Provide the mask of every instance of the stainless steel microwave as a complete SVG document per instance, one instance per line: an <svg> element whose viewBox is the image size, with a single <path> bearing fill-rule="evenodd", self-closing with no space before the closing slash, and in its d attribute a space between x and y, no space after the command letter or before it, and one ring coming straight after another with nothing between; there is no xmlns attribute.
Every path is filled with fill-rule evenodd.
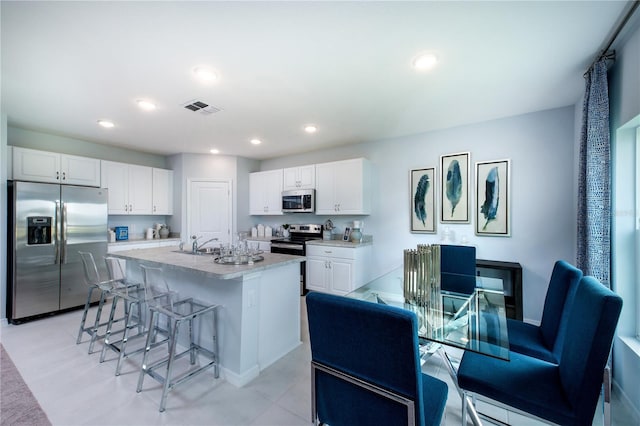
<svg viewBox="0 0 640 426"><path fill-rule="evenodd" d="M303 189L301 190L291 190L282 192L282 212L287 213L298 213L315 212L315 189Z"/></svg>

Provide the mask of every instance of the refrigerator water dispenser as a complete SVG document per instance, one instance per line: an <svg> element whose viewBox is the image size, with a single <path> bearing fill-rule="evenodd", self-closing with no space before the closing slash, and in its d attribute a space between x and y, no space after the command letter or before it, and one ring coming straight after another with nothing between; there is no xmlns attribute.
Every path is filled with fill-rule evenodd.
<svg viewBox="0 0 640 426"><path fill-rule="evenodd" d="M52 218L44 216L32 216L27 218L27 245L44 245L51 244L52 240L51 236Z"/></svg>

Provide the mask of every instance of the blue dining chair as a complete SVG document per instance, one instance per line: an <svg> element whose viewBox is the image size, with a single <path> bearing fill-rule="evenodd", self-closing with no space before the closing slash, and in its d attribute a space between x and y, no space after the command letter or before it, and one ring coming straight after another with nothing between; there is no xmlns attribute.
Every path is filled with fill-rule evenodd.
<svg viewBox="0 0 640 426"><path fill-rule="evenodd" d="M476 248L472 246L441 245L441 287L443 290L466 294L472 294L476 286Z"/></svg>
<svg viewBox="0 0 640 426"><path fill-rule="evenodd" d="M466 396L463 400L463 419L466 419L468 397L483 396L490 399L492 403L561 425L591 425L598 402L603 374L622 307L622 299L593 277L586 276L581 279L576 288L573 303L567 306L567 331L558 336L563 340L557 363L510 351L510 360L506 361L467 351L463 355L458 371L458 384Z"/></svg>
<svg viewBox="0 0 640 426"><path fill-rule="evenodd" d="M448 390L446 383L421 372L416 314L400 308L311 291L306 297L311 351L312 421L337 426L347 425L351 426L380 424L389 425L439 425L445 408Z"/></svg>
<svg viewBox="0 0 640 426"><path fill-rule="evenodd" d="M562 350L563 334L567 333L569 307L573 303L577 286L582 276L582 271L565 261L559 260L554 265L546 295L541 322L540 326L512 319L507 319L507 326L510 350L519 353L535 357L547 361L557 363Z"/></svg>

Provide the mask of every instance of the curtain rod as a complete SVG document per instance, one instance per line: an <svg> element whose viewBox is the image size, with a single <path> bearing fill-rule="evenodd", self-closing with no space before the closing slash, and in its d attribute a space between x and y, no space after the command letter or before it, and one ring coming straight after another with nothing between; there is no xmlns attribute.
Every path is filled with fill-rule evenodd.
<svg viewBox="0 0 640 426"><path fill-rule="evenodd" d="M640 5L640 0L634 0L633 4L632 4L622 20L616 28L612 35L609 38L606 45L600 52L587 69L584 75L586 76L595 64L601 59L605 57L610 58L615 58L607 53L609 49L616 39L628 21Z"/></svg>

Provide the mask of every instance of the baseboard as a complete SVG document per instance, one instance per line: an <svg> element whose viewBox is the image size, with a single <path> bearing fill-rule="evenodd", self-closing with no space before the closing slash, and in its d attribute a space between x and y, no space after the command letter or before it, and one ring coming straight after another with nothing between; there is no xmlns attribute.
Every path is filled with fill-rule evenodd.
<svg viewBox="0 0 640 426"><path fill-rule="evenodd" d="M615 380L612 380L612 386L616 394L620 397L620 401L625 405L625 407L634 417L632 420L631 424L640 424L640 412L632 403L622 388L618 384Z"/></svg>

